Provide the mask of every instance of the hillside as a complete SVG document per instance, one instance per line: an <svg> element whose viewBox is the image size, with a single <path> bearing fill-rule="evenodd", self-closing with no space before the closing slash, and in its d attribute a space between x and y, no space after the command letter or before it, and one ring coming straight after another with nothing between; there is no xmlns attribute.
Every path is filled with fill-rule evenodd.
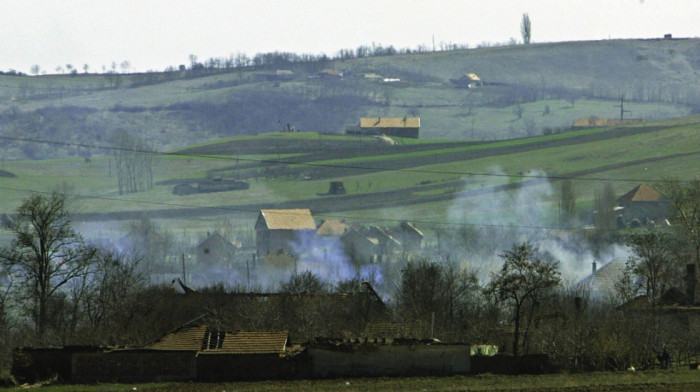
<svg viewBox="0 0 700 392"><path fill-rule="evenodd" d="M536 203L546 210L556 206L558 191L557 181L563 178L576 179L577 198L583 207L607 179L613 182L616 193L621 194L641 182L654 182L669 176L684 178L700 176L696 163L700 152L700 140L697 136L700 116L682 118L621 128L583 130L515 140L476 143L427 140L393 146L386 145L373 138L357 138L309 133L275 133L235 138L188 148L153 157L155 187L145 192L119 195L112 159L99 158L4 162L0 168L10 175L0 178L4 201L0 214L12 212L29 190L40 191L66 186L75 196L76 221L101 221L137 219L146 211L151 217L188 220L187 227L212 225L211 217L237 216L242 222L253 219L260 208L311 208L318 216L337 214L362 220L377 221L389 216L393 219L409 219L425 223L493 219L499 214L509 214L516 206L506 206L487 217L474 215L500 195L532 188ZM251 189L179 196L172 193L176 184L195 184L212 178L234 178L247 181ZM334 196L328 195L329 181L343 181L348 194ZM451 208L464 201L473 205L464 215L455 217Z"/></svg>
<svg viewBox="0 0 700 392"><path fill-rule="evenodd" d="M0 141L4 159L28 158L33 159L102 155L108 152L98 146L111 146L113 133L120 130L142 137L150 149L166 151L221 138L281 130L287 123L307 132L338 133L364 116L421 116L421 137L430 139L497 140L529 136L569 128L576 118L619 118L620 95L624 95L626 116L652 121L695 113L700 106L700 39L675 39L671 40L617 40L492 47L453 51L404 54L312 63L271 64L238 69L196 73L189 71L137 74L86 74L27 77L0 75ZM472 89L457 89L449 80L469 72L477 73L486 85ZM342 70L344 77L336 80L316 77L321 67ZM292 70L294 76L278 79L272 75L280 68ZM389 83L364 77L367 73L400 80Z"/></svg>

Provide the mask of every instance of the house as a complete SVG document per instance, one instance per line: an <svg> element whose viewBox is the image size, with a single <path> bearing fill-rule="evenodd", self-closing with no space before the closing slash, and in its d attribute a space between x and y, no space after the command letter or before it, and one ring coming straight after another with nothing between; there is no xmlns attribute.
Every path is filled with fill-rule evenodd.
<svg viewBox="0 0 700 392"><path fill-rule="evenodd" d="M206 325L184 326L160 338L142 348L153 350L186 351L195 351L198 355L215 354L272 354L279 355L284 353L287 345L288 331L258 331L254 332L234 331L223 331L211 328Z"/></svg>
<svg viewBox="0 0 700 392"><path fill-rule="evenodd" d="M131 382L174 381L212 381L257 380L277 378L288 378L294 374L294 367L285 357L287 353L288 335L287 331L230 331L214 329L206 325L184 325L153 342L137 348L121 349L103 352L74 354L69 362L72 367L71 381L78 383L91 383L101 381Z"/></svg>
<svg viewBox="0 0 700 392"><path fill-rule="evenodd" d="M226 240L221 234L217 233L211 234L207 232L207 237L198 244L195 248L195 254L196 260L199 265L204 265L211 266L230 262L235 255L240 245Z"/></svg>
<svg viewBox="0 0 700 392"><path fill-rule="evenodd" d="M360 119L360 124L359 128L355 127L348 127L345 134L370 135L383 135L399 137L415 138L419 138L420 122L420 117L399 117L395 118L389 117L364 117Z"/></svg>
<svg viewBox="0 0 700 392"><path fill-rule="evenodd" d="M591 295L596 297L601 298L614 294L616 289L616 285L621 281L626 267L626 258L616 258L598 268L598 263L594 261L592 264L592 273L580 281L577 286L586 288L590 291Z"/></svg>
<svg viewBox="0 0 700 392"><path fill-rule="evenodd" d="M343 220L335 219L326 219L321 222L316 231L318 235L323 236L335 236L340 237L348 231L350 227Z"/></svg>
<svg viewBox="0 0 700 392"><path fill-rule="evenodd" d="M617 118L600 118L593 116L588 118L579 118L575 120L572 126L573 129L597 128L600 127L614 127L619 126L637 124L645 122L643 119L626 119L622 120Z"/></svg>
<svg viewBox="0 0 700 392"><path fill-rule="evenodd" d="M641 220L645 218L657 221L661 221L668 218L671 212L671 204L668 198L652 187L646 184L640 184L617 199L617 204L623 208L622 212L625 220L637 219Z"/></svg>
<svg viewBox="0 0 700 392"><path fill-rule="evenodd" d="M450 79L450 82L454 84L458 88L473 88L479 86L483 86L483 83L479 76L474 73L467 73L456 79Z"/></svg>
<svg viewBox="0 0 700 392"><path fill-rule="evenodd" d="M424 234L411 223L406 221L401 221L398 226L391 231L392 235L401 243L401 249L405 251L417 251L421 249Z"/></svg>
<svg viewBox="0 0 700 392"><path fill-rule="evenodd" d="M316 225L309 209L264 209L260 211L255 227L256 233L257 256L262 257L272 250L276 251L280 250L291 253L295 253L293 245L304 236L310 235L314 235L316 229Z"/></svg>
<svg viewBox="0 0 700 392"><path fill-rule="evenodd" d="M401 249L401 242L396 239L387 229L381 227L375 226L371 226L365 235L370 238L376 238L378 242L379 250L379 255L383 257L392 253L397 250Z"/></svg>
<svg viewBox="0 0 700 392"><path fill-rule="evenodd" d="M318 75L320 78L335 79L339 79L343 77L343 72L339 70L335 69L333 69L327 68L329 69L324 69L319 72Z"/></svg>
<svg viewBox="0 0 700 392"><path fill-rule="evenodd" d="M359 265L368 264L375 262L380 252L379 240L376 238L371 238L362 233L355 228L351 228L339 238L343 244L346 255Z"/></svg>

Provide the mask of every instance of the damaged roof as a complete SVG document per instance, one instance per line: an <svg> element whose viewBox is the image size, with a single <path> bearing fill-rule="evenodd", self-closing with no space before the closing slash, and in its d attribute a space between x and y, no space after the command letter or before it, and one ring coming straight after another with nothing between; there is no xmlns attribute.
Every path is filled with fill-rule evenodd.
<svg viewBox="0 0 700 392"><path fill-rule="evenodd" d="M288 331L238 331L234 332L214 330L205 325L182 327L162 337L155 342L146 346L147 349L172 351L195 351L208 354L279 354L284 353L288 338Z"/></svg>

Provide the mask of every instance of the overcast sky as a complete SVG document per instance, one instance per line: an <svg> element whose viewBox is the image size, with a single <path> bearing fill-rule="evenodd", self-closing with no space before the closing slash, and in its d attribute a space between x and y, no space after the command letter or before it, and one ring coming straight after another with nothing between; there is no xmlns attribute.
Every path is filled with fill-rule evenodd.
<svg viewBox="0 0 700 392"><path fill-rule="evenodd" d="M252 57L255 53L275 51L335 55L339 49L375 43L398 48L415 48L421 44L431 48L433 42L466 44L473 48L484 42L506 42L513 38L520 40L520 23L523 13L528 13L532 22L532 42L543 42L621 38L659 38L670 32L675 37L700 37L700 0L393 0L124 0L0 0L0 71L12 69L28 73L32 64L38 64L44 71L55 72L56 67L71 64L82 71L83 64L88 64L91 71L101 71L103 66L128 60L136 71L161 70L168 66L188 63L188 54L196 54L200 60L242 52Z"/></svg>

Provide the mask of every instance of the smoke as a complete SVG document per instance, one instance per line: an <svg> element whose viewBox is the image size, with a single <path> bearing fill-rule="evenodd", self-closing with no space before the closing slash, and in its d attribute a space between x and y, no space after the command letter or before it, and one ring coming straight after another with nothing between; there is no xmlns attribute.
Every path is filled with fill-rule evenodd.
<svg viewBox="0 0 700 392"><path fill-rule="evenodd" d="M292 242L291 246L294 252L297 256L297 272L310 271L324 281L334 284L338 283L339 281L352 279L356 277L358 273L351 261L345 253L343 245L338 237L330 237L318 236L313 232L309 232L298 235L296 241Z"/></svg>
<svg viewBox="0 0 700 392"><path fill-rule="evenodd" d="M467 182L460 196L453 201L448 210L453 223L466 225L465 236L469 235L469 246L455 247L449 257L468 261L477 268L480 280L484 281L501 266L503 261L498 255L520 243L529 242L536 246L544 256L558 261L563 283L574 283L591 273L594 260L601 266L617 257L626 257L628 251L626 247L615 245L595 250L579 231L558 230L557 226L559 221L557 203L552 183L546 179L546 173L534 169L526 174L533 179L525 179L518 185L509 184L510 178L500 169L496 168L489 171L491 175L482 184L478 196L474 196L474 182Z"/></svg>

